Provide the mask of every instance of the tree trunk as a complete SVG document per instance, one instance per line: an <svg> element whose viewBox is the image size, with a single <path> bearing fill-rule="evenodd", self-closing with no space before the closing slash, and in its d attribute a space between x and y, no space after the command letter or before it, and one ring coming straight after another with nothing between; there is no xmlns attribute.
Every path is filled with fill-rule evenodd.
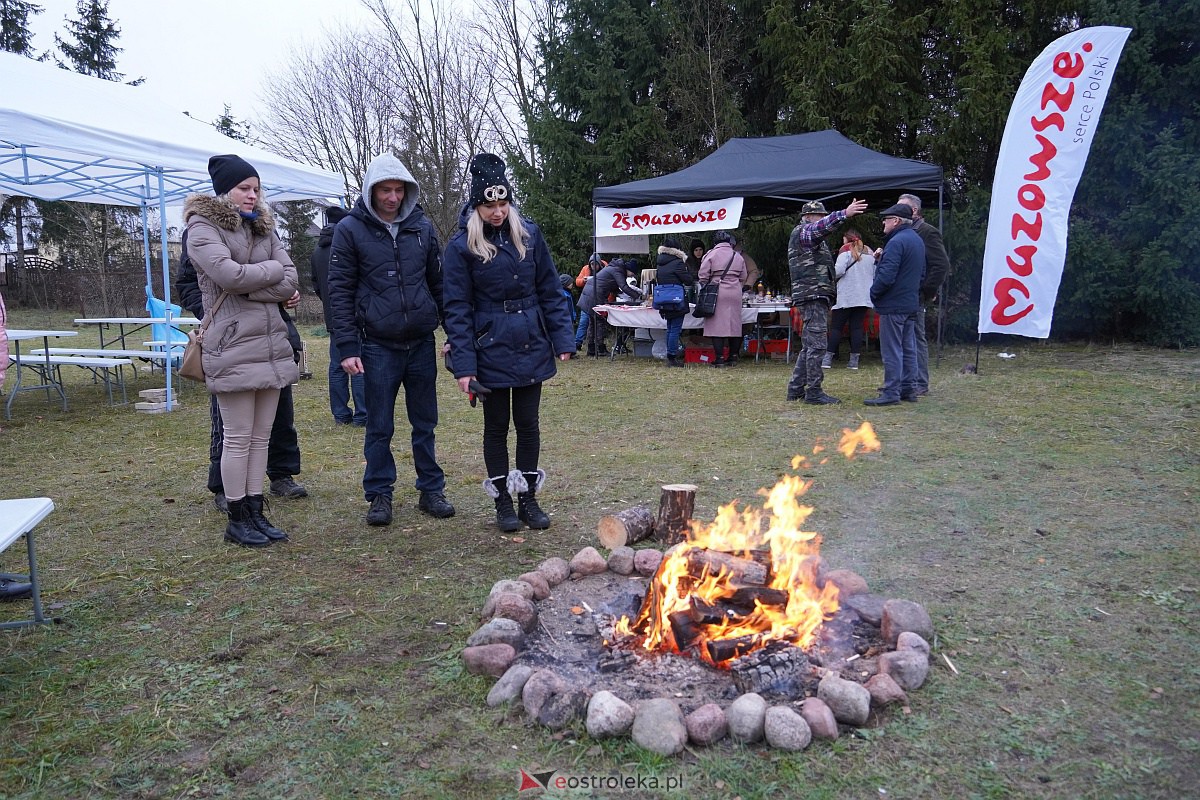
<svg viewBox="0 0 1200 800"><path fill-rule="evenodd" d="M694 511L695 497L698 487L691 484L669 484L661 487L660 502L657 519L654 526L656 538L668 546L673 545L686 540L689 529L688 523Z"/></svg>
<svg viewBox="0 0 1200 800"><path fill-rule="evenodd" d="M611 515L602 517L599 521L597 534L600 542L605 548L611 550L621 546L631 545L650 537L654 532L654 519L649 509L644 506L635 506Z"/></svg>

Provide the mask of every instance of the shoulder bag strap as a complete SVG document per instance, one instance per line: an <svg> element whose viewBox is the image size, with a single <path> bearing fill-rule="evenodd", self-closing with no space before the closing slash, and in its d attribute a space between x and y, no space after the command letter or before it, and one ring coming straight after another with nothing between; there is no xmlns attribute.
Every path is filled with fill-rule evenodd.
<svg viewBox="0 0 1200 800"><path fill-rule="evenodd" d="M223 291L213 306L206 314L197 332L197 336L202 337L204 332L206 331L213 318L225 299L229 295L229 291Z"/></svg>

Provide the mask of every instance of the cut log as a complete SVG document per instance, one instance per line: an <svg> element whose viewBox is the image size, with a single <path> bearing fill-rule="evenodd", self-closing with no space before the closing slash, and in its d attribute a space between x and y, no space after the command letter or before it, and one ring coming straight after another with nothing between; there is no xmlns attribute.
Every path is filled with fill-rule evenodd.
<svg viewBox="0 0 1200 800"><path fill-rule="evenodd" d="M611 515L600 517L597 534L601 545L610 550L623 546L631 545L648 538L654 534L654 519L649 509L644 506L634 506Z"/></svg>
<svg viewBox="0 0 1200 800"><path fill-rule="evenodd" d="M735 638L706 642L706 648L710 658L715 663L720 663L739 656L743 655L762 643L764 638L762 634L751 634Z"/></svg>
<svg viewBox="0 0 1200 800"><path fill-rule="evenodd" d="M763 587L739 587L726 600L732 608L744 609L743 613L747 614L755 608L755 600L764 607L777 608L786 608L789 598L789 594L786 590Z"/></svg>
<svg viewBox="0 0 1200 800"><path fill-rule="evenodd" d="M687 611L677 611L668 615L668 618L677 649L682 652L692 646L702 633Z"/></svg>
<svg viewBox="0 0 1200 800"><path fill-rule="evenodd" d="M698 577L704 574L703 570L707 569L709 574L715 576L722 572L730 583L740 586L765 586L769 581L769 567L753 560L718 551L702 549L694 549L687 554L689 575Z"/></svg>
<svg viewBox="0 0 1200 800"><path fill-rule="evenodd" d="M698 487L691 484L670 484L661 486L660 504L655 525L655 538L669 546L686 540L689 532L689 522L694 511L695 497Z"/></svg>

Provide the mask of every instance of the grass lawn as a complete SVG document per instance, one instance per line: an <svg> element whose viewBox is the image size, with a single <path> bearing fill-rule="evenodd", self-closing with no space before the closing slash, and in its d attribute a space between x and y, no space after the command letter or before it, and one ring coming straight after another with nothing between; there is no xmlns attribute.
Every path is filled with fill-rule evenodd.
<svg viewBox="0 0 1200 800"><path fill-rule="evenodd" d="M789 366L781 362L667 370L651 359L572 360L544 390L542 504L555 520L548 531L501 537L482 489L481 414L440 375L439 454L458 515L440 522L418 513L403 418L395 447L400 474L395 524L378 530L362 522L362 428L335 427L326 405L325 340L306 329L314 378L294 389L308 500L273 503L271 519L292 534L291 543L251 552L222 543L223 522L205 488L209 420L204 390L188 383L176 413L149 416L106 404L102 390L68 368L69 411L32 392L15 398L12 420L0 423L0 496L50 496L58 507L37 531L44 603L61 624L0 635L0 798L517 798L518 771L629 778L633 786L545 794L565 797L810 798L1175 798L1200 795L1200 601L1197 491L1200 486L1200 353L1010 341L984 350L978 376L958 373L975 349L950 349L934 369L931 395L919 403L872 410L860 404L883 379L877 352L866 355L861 371L828 370L825 389L848 402L818 408L784 401ZM882 451L812 466L808 528L821 531L830 567L855 569L879 594L916 600L930 610L937 632L929 681L880 724L794 754L728 743L665 760L622 741L591 742L581 729L551 734L512 709L488 709L483 700L494 681L464 673L459 656L492 583L594 543L598 517L637 502L656 504L663 482L698 483L697 518L736 497L750 503L801 455L866 420L876 427ZM71 315L9 310L11 327L69 327ZM0 554L0 571L23 570L20 545ZM23 601L0 606L0 621L22 618L30 607ZM94 330L83 329L72 345L95 342ZM146 375L130 391L162 385ZM650 789L672 777L682 788Z"/></svg>

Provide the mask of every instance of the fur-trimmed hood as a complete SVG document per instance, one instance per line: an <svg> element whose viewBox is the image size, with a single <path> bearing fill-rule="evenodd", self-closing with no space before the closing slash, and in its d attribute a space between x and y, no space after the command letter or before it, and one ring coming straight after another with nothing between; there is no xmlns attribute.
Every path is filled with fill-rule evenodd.
<svg viewBox="0 0 1200 800"><path fill-rule="evenodd" d="M685 262L687 258L687 254L681 250L664 246L660 246L657 250L657 255L672 255Z"/></svg>
<svg viewBox="0 0 1200 800"><path fill-rule="evenodd" d="M184 225L194 215L202 216L216 226L229 231L235 231L246 221L232 204L215 196L199 194L189 195L185 201L183 215ZM259 217L249 221L252 233L256 236L268 236L275 228L275 219L272 211L260 196L256 202L255 210Z"/></svg>

